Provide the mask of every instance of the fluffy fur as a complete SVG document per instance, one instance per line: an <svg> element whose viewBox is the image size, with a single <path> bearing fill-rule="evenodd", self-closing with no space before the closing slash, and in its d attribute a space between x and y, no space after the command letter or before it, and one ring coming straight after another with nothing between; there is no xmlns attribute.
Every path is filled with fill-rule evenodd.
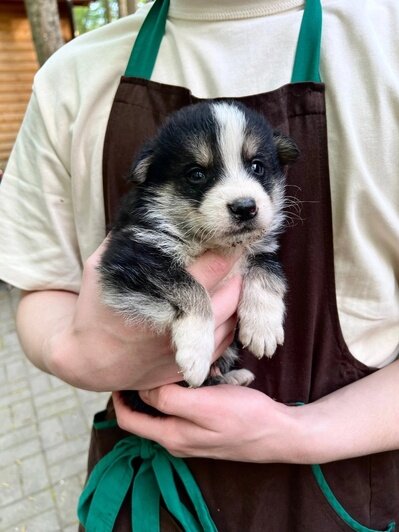
<svg viewBox="0 0 399 532"><path fill-rule="evenodd" d="M274 131L262 116L237 103L218 102L192 105L172 115L160 130L157 136L143 148L132 168L129 179L134 186L124 200L100 265L103 298L106 303L130 321L148 323L158 332L170 331L176 353L176 360L188 385L198 387L206 381L249 384L254 376L246 370L230 370L237 356L231 348L210 373L211 359L214 348L214 325L209 296L202 286L186 271L186 267L197 257L210 248L226 253L238 246L244 251L240 266L243 277L243 290L238 310L240 342L258 357L272 356L278 344L283 344L284 297L286 285L281 268L276 258L277 237L283 226L284 187L285 183L284 166L294 161L299 153L293 140Z"/></svg>

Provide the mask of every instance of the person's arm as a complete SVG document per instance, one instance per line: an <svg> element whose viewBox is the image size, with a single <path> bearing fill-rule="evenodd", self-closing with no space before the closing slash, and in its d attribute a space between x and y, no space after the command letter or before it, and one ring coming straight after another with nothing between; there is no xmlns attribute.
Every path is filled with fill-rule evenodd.
<svg viewBox="0 0 399 532"><path fill-rule="evenodd" d="M278 462L308 464L329 462L399 448L399 360L373 374L341 389L311 404L302 406L287 406L276 402L260 392L246 388L223 385L208 388L186 389L176 385L168 385L140 393L143 401L170 415L164 418L152 418L144 414L130 411L121 401L118 394L114 393L114 402L119 426L128 431L158 442L176 456L186 457L191 456L254 462Z"/></svg>
<svg viewBox="0 0 399 532"><path fill-rule="evenodd" d="M126 389L141 389L178 381L182 379L174 360L169 335L159 336L146 327L129 324L120 316L104 305L100 299L97 266L103 245L92 256L85 265L80 294L58 291L25 292L19 305L17 315L17 329L22 347L29 359L38 367L77 387L99 391L108 391ZM210 291L215 318L215 358L221 355L232 341L236 324L236 312L242 280L236 276L224 284L220 283L234 266L235 258L224 258L208 252L193 264L189 272Z"/></svg>

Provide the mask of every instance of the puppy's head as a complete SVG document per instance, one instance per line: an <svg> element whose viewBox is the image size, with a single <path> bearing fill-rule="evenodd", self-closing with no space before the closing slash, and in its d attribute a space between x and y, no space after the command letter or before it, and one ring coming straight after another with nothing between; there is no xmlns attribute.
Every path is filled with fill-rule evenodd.
<svg viewBox="0 0 399 532"><path fill-rule="evenodd" d="M156 223L176 228L182 238L200 241L206 247L224 247L253 243L279 228L282 221L281 211L284 198L284 166L294 161L298 154L298 149L291 139L273 131L264 118L239 103L201 103L187 107L171 116L161 129L157 137L147 145L139 156L131 172L130 179L138 184L146 207L146 217Z"/></svg>

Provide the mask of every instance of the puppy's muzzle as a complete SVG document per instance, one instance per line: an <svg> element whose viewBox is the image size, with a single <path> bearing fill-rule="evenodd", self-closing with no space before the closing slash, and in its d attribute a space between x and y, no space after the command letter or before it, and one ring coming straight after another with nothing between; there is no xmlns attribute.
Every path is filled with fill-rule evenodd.
<svg viewBox="0 0 399 532"><path fill-rule="evenodd" d="M258 208L254 199L249 197L245 198L240 198L229 204L228 203L228 208L234 220L241 222L248 221L256 217L258 212Z"/></svg>

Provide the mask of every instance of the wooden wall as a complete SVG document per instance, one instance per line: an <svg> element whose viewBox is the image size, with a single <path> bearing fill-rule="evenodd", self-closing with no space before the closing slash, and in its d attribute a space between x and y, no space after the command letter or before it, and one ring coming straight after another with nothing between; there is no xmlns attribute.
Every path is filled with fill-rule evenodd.
<svg viewBox="0 0 399 532"><path fill-rule="evenodd" d="M0 169L4 167L22 120L31 91L33 76L38 67L28 20L22 3L0 3L0 10Z"/></svg>
<svg viewBox="0 0 399 532"><path fill-rule="evenodd" d="M38 66L37 60L32 40L30 26L26 14L23 1L14 1L0 0L0 170L4 168L10 153L22 120L31 92L33 78ZM67 17L62 15L62 28L65 40L72 38L70 26Z"/></svg>

